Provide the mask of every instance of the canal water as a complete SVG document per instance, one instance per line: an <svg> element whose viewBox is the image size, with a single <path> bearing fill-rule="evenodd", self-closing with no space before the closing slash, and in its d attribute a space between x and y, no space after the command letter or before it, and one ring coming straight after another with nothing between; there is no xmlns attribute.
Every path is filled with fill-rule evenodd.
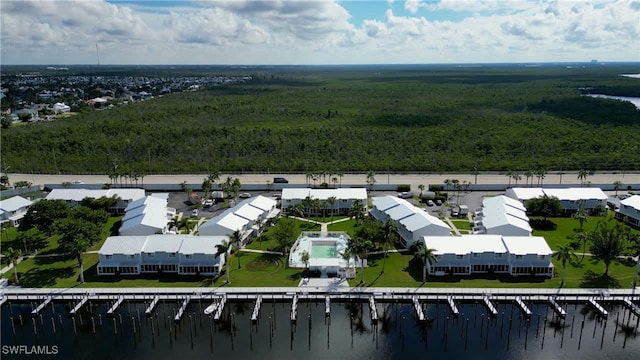
<svg viewBox="0 0 640 360"><path fill-rule="evenodd" d="M602 359L640 359L640 338L638 334L638 318L622 306L604 304L609 313L608 319L601 319L588 304L563 304L568 313L564 320L558 318L546 304L528 304L533 314L528 320L514 303L497 303L498 316L492 319L483 303L458 303L460 317L454 318L445 302L422 304L429 321L420 322L416 319L412 305L407 303L377 303L378 323L371 323L369 303L353 302L331 303L331 317L325 318L325 302L299 302L297 323L290 322L290 302L271 302L264 300L257 323L250 322L254 302L228 302L219 323L202 313L208 302L191 301L181 321L175 324L173 317L182 303L175 301L159 302L152 317L145 317L146 304L125 301L112 317L106 313L111 304L95 302L88 304L74 317L70 316L71 303L51 303L38 316L32 317L31 312L37 303L5 303L1 310L1 359L118 359L155 360L180 358L189 359L351 359L355 360L431 358L470 359Z"/></svg>

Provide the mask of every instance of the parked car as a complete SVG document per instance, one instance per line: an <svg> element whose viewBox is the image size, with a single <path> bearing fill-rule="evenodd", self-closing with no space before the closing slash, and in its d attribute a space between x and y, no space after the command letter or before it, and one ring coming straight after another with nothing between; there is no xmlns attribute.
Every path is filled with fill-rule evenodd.
<svg viewBox="0 0 640 360"><path fill-rule="evenodd" d="M289 183L287 179L282 177L274 177L273 179L273 183L282 183L287 184Z"/></svg>
<svg viewBox="0 0 640 360"><path fill-rule="evenodd" d="M191 215L191 217L197 217L199 214L199 209L193 209Z"/></svg>
<svg viewBox="0 0 640 360"><path fill-rule="evenodd" d="M436 199L435 203L437 206L441 206L443 203L441 199Z"/></svg>
<svg viewBox="0 0 640 360"><path fill-rule="evenodd" d="M406 199L414 197L412 192L401 192L403 193L399 193L398 196L400 198Z"/></svg>
<svg viewBox="0 0 640 360"><path fill-rule="evenodd" d="M250 198L251 196L251 194L247 192L243 193L241 193L239 194L239 198Z"/></svg>
<svg viewBox="0 0 640 360"><path fill-rule="evenodd" d="M206 201L205 199L204 207L208 208L209 207L213 206L214 204L214 200L212 199L207 199Z"/></svg>
<svg viewBox="0 0 640 360"><path fill-rule="evenodd" d="M451 216L454 217L458 217L459 215L458 209L456 208L452 208L451 212Z"/></svg>
<svg viewBox="0 0 640 360"><path fill-rule="evenodd" d="M434 200L429 200L431 199L427 200L427 205L429 206L433 206L436 204L432 201Z"/></svg>

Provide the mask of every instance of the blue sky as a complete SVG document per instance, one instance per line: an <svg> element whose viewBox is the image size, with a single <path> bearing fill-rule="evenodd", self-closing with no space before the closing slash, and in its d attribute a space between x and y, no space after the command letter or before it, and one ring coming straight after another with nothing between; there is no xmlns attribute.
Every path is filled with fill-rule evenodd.
<svg viewBox="0 0 640 360"><path fill-rule="evenodd" d="M99 44L101 62L105 64L352 64L377 63L578 62L598 59L602 61L640 61L640 0L377 0L195 0L191 1L71 0L3 0L0 4L2 64L91 64L95 62L95 45Z"/></svg>

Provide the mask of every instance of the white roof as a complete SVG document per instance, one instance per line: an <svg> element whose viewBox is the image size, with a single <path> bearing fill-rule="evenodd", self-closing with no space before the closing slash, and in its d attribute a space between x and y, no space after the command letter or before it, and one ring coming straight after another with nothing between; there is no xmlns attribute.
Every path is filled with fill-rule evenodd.
<svg viewBox="0 0 640 360"><path fill-rule="evenodd" d="M57 200L74 201L79 202L85 198L95 198L106 197L110 198L114 196L118 196L123 200L133 201L144 197L145 193L144 189L137 189L134 188L130 189L58 189L54 189L46 196L46 200Z"/></svg>
<svg viewBox="0 0 640 360"><path fill-rule="evenodd" d="M147 240L147 236L112 236L107 238L102 246L99 251L99 255L107 255L120 254L131 255L140 253L144 245Z"/></svg>
<svg viewBox="0 0 640 360"><path fill-rule="evenodd" d="M161 252L172 253L177 253L181 247L183 239L187 235L151 235L147 237L147 241L142 249L142 252L149 253Z"/></svg>
<svg viewBox="0 0 640 360"><path fill-rule="evenodd" d="M590 187L592 188L582 187L577 188L514 188L508 189L505 193L507 196L516 198L520 200L527 200L540 197L546 194L548 197L555 197L562 201L594 200L606 200L607 196L600 188Z"/></svg>
<svg viewBox="0 0 640 360"><path fill-rule="evenodd" d="M520 200L527 200L540 197L544 195L542 188L510 188L504 193L508 196Z"/></svg>
<svg viewBox="0 0 640 360"><path fill-rule="evenodd" d="M33 202L24 198L20 196L16 196L0 201L0 212L12 212L31 205Z"/></svg>
<svg viewBox="0 0 640 360"><path fill-rule="evenodd" d="M184 236L179 252L182 254L216 254L217 250L216 245L220 245L224 240L228 240L228 237L224 236Z"/></svg>
<svg viewBox="0 0 640 360"><path fill-rule="evenodd" d="M250 221L254 221L255 220L264 213L264 211L258 208L252 206L248 204L241 206L234 211L234 214Z"/></svg>
<svg viewBox="0 0 640 360"><path fill-rule="evenodd" d="M640 210L640 195L634 195L632 196L627 198L621 201L620 202L621 205L629 206L634 208Z"/></svg>
<svg viewBox="0 0 640 360"><path fill-rule="evenodd" d="M153 196L149 195L151 196L146 196L133 201L129 203L125 210L127 212L137 208L154 207L164 207L166 210L167 204L167 200L160 197Z"/></svg>
<svg viewBox="0 0 640 360"><path fill-rule="evenodd" d="M212 218L199 227L199 233L205 235L227 235L232 233L236 230L242 230L250 221L233 213L237 207L235 207L228 209L219 215Z"/></svg>
<svg viewBox="0 0 640 360"><path fill-rule="evenodd" d="M273 199L263 196L259 196L255 197L250 199L250 200L249 204L254 207L255 207L264 211L269 211L273 209L277 204L277 201Z"/></svg>
<svg viewBox="0 0 640 360"><path fill-rule="evenodd" d="M435 250L434 254L439 255L450 254L463 255L473 253L482 253L486 252L495 253L506 253L507 249L502 241L502 235L486 235L470 235L448 236L425 236L424 240L427 247Z"/></svg>
<svg viewBox="0 0 640 360"><path fill-rule="evenodd" d="M397 206L402 203L401 202L397 200L403 200L392 196L383 196L381 197L373 197L372 200L372 206L379 210L383 212L393 207Z"/></svg>
<svg viewBox="0 0 640 360"><path fill-rule="evenodd" d="M561 200L571 201L586 200L605 200L609 197L599 188L592 187L590 188L582 187L579 188L553 189L545 189L543 190L546 195L550 197L552 196L556 197Z"/></svg>
<svg viewBox="0 0 640 360"><path fill-rule="evenodd" d="M504 236L502 239L509 253L516 255L525 255L529 254L546 255L551 255L553 252L548 245L546 241L543 237L535 236Z"/></svg>
<svg viewBox="0 0 640 360"><path fill-rule="evenodd" d="M532 229L529 224L529 219L525 212L525 207L517 200L504 196L497 196L495 197L483 199L483 206L481 219L482 224L487 230L492 229L507 225L510 225L521 229L531 233Z"/></svg>
<svg viewBox="0 0 640 360"><path fill-rule="evenodd" d="M413 232L426 227L436 228L437 227L451 231L450 227L443 221L438 218L431 215L419 209L412 215L404 218L399 221L407 230Z"/></svg>
<svg viewBox="0 0 640 360"><path fill-rule="evenodd" d="M326 189L296 188L284 188L282 191L282 200L291 199L304 199L307 197L314 199L326 200L330 197L334 197L337 199L358 199L363 200L367 199L367 193L365 188L348 188Z"/></svg>
<svg viewBox="0 0 640 360"><path fill-rule="evenodd" d="M401 205L391 208L384 212L388 214L388 216L397 221L403 219L416 213L416 210L412 208L414 207L412 206L406 206ZM417 210L420 211L422 210Z"/></svg>
<svg viewBox="0 0 640 360"><path fill-rule="evenodd" d="M495 206L497 207L502 206L508 206L515 209L525 212L526 210L525 206L519 201L503 195L499 195L501 196L489 197L483 199L483 208L489 208Z"/></svg>

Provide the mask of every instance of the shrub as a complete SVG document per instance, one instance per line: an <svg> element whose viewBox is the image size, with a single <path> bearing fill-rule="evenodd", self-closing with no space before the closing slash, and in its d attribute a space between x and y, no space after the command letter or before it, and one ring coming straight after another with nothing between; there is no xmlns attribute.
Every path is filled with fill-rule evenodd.
<svg viewBox="0 0 640 360"><path fill-rule="evenodd" d="M411 186L408 184L399 184L397 188L397 191L402 192L407 192L411 190Z"/></svg>

